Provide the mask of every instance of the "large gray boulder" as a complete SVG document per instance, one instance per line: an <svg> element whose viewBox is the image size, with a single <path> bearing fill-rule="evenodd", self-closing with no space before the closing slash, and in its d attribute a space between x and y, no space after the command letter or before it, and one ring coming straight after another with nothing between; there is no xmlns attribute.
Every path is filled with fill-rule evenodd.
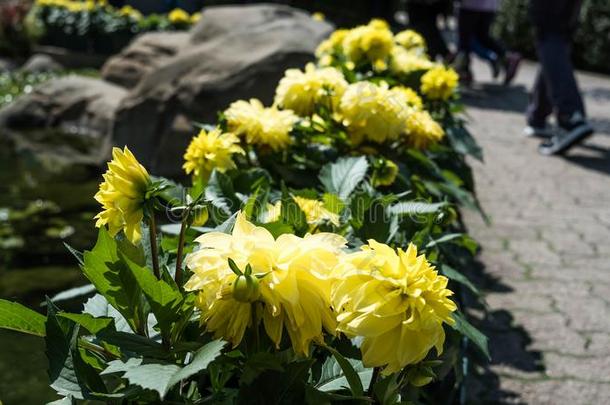
<svg viewBox="0 0 610 405"><path fill-rule="evenodd" d="M108 60L102 68L101 73L102 77L106 80L128 88L132 88L136 86L145 75L161 66L189 44L190 40L190 36L188 32L153 32L139 36L128 46L118 54Z"/></svg>
<svg viewBox="0 0 610 405"><path fill-rule="evenodd" d="M153 172L174 175L180 173L181 158L190 139L196 132L191 122L215 122L218 111L223 110L234 100L255 97L266 103L271 103L276 85L287 68L301 67L307 62L313 60L315 48L333 29L330 24L313 20L308 13L290 7L274 5L235 6L210 7L204 11L200 23L192 30L189 45L179 49L175 55L161 62L159 66L145 74L139 83L122 102L117 112L113 133L115 143L130 146L134 152Z"/></svg>
<svg viewBox="0 0 610 405"><path fill-rule="evenodd" d="M126 94L126 89L98 79L76 76L66 76L40 84L31 93L23 95L0 111L0 140L4 146L8 146L17 153L24 152L54 166L81 164L92 165L102 165L109 155L112 144L111 132L117 107Z"/></svg>

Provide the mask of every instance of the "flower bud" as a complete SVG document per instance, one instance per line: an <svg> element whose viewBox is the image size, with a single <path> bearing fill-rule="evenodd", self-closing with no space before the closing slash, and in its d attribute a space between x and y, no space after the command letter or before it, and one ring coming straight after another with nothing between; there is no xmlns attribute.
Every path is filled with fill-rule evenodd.
<svg viewBox="0 0 610 405"><path fill-rule="evenodd" d="M232 293L234 299L240 302L253 302L257 300L260 296L260 290L258 278L256 276L248 275L238 275L233 284L233 289Z"/></svg>

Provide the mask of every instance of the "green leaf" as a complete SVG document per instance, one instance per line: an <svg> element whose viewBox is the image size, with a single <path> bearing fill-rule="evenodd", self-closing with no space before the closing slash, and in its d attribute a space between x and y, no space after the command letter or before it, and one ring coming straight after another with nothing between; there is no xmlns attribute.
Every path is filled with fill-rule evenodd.
<svg viewBox="0 0 610 405"><path fill-rule="evenodd" d="M430 214L438 212L438 211L449 204L445 203L447 202L433 203L418 201L404 201L391 206L389 210L392 214L399 215L411 215Z"/></svg>
<svg viewBox="0 0 610 405"><path fill-rule="evenodd" d="M170 355L163 347L161 344L149 338L132 333L107 330L101 330L98 337L102 340L109 344L119 347L123 353L128 353L160 359L165 359Z"/></svg>
<svg viewBox="0 0 610 405"><path fill-rule="evenodd" d="M126 363L120 360L110 362L108 368L102 372L102 375L117 373L124 373L123 378L127 379L130 384L138 385L140 387L158 392L162 400L172 387L180 381L188 378L207 368L210 363L219 356L226 342L215 340L205 345L193 355L193 359L187 366L181 367L174 364L151 363L143 364L142 359L129 359Z"/></svg>
<svg viewBox="0 0 610 405"><path fill-rule="evenodd" d="M324 207L331 212L340 215L345 205L341 199L337 195L329 193L325 193L323 196Z"/></svg>
<svg viewBox="0 0 610 405"><path fill-rule="evenodd" d="M473 342L485 355L489 359L491 359L489 352L488 343L488 338L481 332L466 320L461 314L457 313L453 313L453 319L455 320L455 324L452 327Z"/></svg>
<svg viewBox="0 0 610 405"><path fill-rule="evenodd" d="M124 261L119 258L119 249L115 241L102 226L99 231L97 243L92 250L84 253L84 259L83 272L95 287L97 291L107 299L108 303L121 313L134 331L141 330L145 319L141 291L129 268Z"/></svg>
<svg viewBox="0 0 610 405"><path fill-rule="evenodd" d="M0 328L8 329L20 332L43 337L45 334L45 317L42 315L20 304L2 299L0 299Z"/></svg>
<svg viewBox="0 0 610 405"><path fill-rule="evenodd" d="M224 174L214 170L211 175L207 186L205 190L205 197L212 205L220 210L225 216L229 216L241 207L241 202L235 193L232 182L230 177Z"/></svg>
<svg viewBox="0 0 610 405"><path fill-rule="evenodd" d="M71 405L73 404L73 400L72 396L67 396L65 397L48 403L45 405Z"/></svg>
<svg viewBox="0 0 610 405"><path fill-rule="evenodd" d="M281 221L275 221L258 225L268 230L272 234L274 238L276 238L283 234L288 233L293 233L294 231L292 226Z"/></svg>
<svg viewBox="0 0 610 405"><path fill-rule="evenodd" d="M307 220L305 214L289 193L285 187L282 187L281 210L280 218L282 222L291 225L296 232L305 232L308 228Z"/></svg>
<svg viewBox="0 0 610 405"><path fill-rule="evenodd" d="M426 248L430 248L444 243L452 243L461 246L465 248L473 255L475 255L478 249L478 243L468 235L461 233L449 233L451 234L446 234L439 238L431 241L426 245Z"/></svg>
<svg viewBox="0 0 610 405"><path fill-rule="evenodd" d="M48 373L50 381L50 386L60 394L65 396L70 395L78 399L84 399L80 385L74 365L73 354L73 349L77 348L76 343L78 336L79 328L76 323L68 319L58 318L55 306L47 299L48 313L46 323L46 350L49 366Z"/></svg>
<svg viewBox="0 0 610 405"><path fill-rule="evenodd" d="M324 186L326 191L338 195L343 201L347 201L348 198L353 191L364 178L369 166L366 158L362 156L360 157L354 157L340 158L334 163L325 165L321 170L319 176L320 181Z"/></svg>
<svg viewBox="0 0 610 405"><path fill-rule="evenodd" d="M87 301L84 305L83 313L88 314L95 318L113 318L116 331L131 332L131 328L125 319L123 315L110 305L104 296L96 294Z"/></svg>
<svg viewBox="0 0 610 405"><path fill-rule="evenodd" d="M240 385L249 385L262 373L268 370L273 370L283 372L284 370L280 358L271 353L263 352L258 352L248 358L243 368L239 381Z"/></svg>
<svg viewBox="0 0 610 405"><path fill-rule="evenodd" d="M322 380L315 386L322 391L330 391L339 390L348 384L352 395L358 397L364 394L363 382L366 386L372 377L372 369L365 369L361 361L352 359L347 359L341 355L338 351L331 347L325 346L332 354L335 361L335 365L329 358L323 366L323 381Z"/></svg>
<svg viewBox="0 0 610 405"><path fill-rule="evenodd" d="M147 299L151 309L157 320L158 324L162 331L169 333L173 322L180 318L181 314L180 309L183 301L183 297L179 290L175 289L169 284L162 280L157 279L148 268L140 266L125 257L121 257Z"/></svg>
<svg viewBox="0 0 610 405"><path fill-rule="evenodd" d="M65 312L61 312L56 315L58 316L69 319L75 322L84 328L92 334L96 334L102 330L108 327L113 323L113 319L108 317L102 318L96 318L89 314L85 313L79 314Z"/></svg>
<svg viewBox="0 0 610 405"><path fill-rule="evenodd" d="M441 273L451 280L455 281L464 285L468 288L473 292L478 295L480 294L479 290L476 287L468 278L461 273L450 266L442 263L441 267Z"/></svg>

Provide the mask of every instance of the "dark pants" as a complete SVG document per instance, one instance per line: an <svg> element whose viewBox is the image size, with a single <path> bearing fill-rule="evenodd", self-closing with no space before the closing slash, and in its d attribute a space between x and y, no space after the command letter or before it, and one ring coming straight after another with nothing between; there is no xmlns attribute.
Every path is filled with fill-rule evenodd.
<svg viewBox="0 0 610 405"><path fill-rule="evenodd" d="M409 27L418 32L425 38L428 48L428 54L433 60L437 57L445 58L450 53L439 29L437 23L438 16L445 13L447 6L442 2L438 2L430 5L422 4L407 3L407 10L409 17Z"/></svg>
<svg viewBox="0 0 610 405"><path fill-rule="evenodd" d="M536 34L536 45L540 66L530 97L530 102L527 112L528 123L537 126L543 126L548 116L555 112L559 122L567 120L577 111L585 115L585 109L573 70L570 47L571 36L580 7L580 1L570 0L555 0L551 3L547 0L531 0L530 11ZM549 14L549 10L554 10Z"/></svg>
<svg viewBox="0 0 610 405"><path fill-rule="evenodd" d="M501 44L490 35L490 30L496 14L493 12L477 11L468 9L460 8L458 16L458 28L459 32L458 39L458 51L468 56L472 50L472 45L475 40L482 46L496 53L498 57L503 58L505 54L505 49Z"/></svg>

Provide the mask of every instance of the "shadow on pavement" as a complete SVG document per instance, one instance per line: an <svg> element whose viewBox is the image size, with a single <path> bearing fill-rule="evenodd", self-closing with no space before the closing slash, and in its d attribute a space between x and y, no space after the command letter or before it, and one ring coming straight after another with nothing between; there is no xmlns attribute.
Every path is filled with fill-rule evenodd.
<svg viewBox="0 0 610 405"><path fill-rule="evenodd" d="M501 386L500 377L497 372L498 368L506 367L519 372L527 373L544 371L541 352L527 348L533 342L527 331L522 327L515 324L512 314L506 310L490 310L483 304L474 302L467 304L484 315L478 317L478 321L473 320L473 324L489 338L491 361L489 361L479 354L476 362L478 367L474 367L474 373L468 381L467 386L468 403L485 404L525 404L520 398L519 393L511 391ZM506 293L513 291L511 287L505 284L501 280L485 271L485 265L477 260L469 277L485 292Z"/></svg>
<svg viewBox="0 0 610 405"><path fill-rule="evenodd" d="M569 162L580 166L587 169L597 171L604 174L610 175L610 150L590 143L587 143L574 148L568 155L564 156L564 159Z"/></svg>
<svg viewBox="0 0 610 405"><path fill-rule="evenodd" d="M528 90L522 85L505 86L500 84L488 83L477 83L471 87L466 88L462 90L462 100L466 105L482 109L492 109L508 111L520 113L524 113L528 103Z"/></svg>

